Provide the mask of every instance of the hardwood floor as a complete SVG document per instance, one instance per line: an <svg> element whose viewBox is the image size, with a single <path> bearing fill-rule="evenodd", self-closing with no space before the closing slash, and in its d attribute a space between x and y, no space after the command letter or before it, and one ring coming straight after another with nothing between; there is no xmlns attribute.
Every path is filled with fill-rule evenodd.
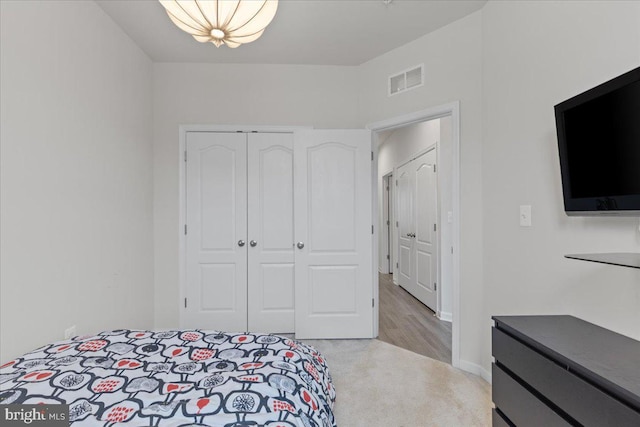
<svg viewBox="0 0 640 427"><path fill-rule="evenodd" d="M392 275L386 274L379 274L379 298L380 302L379 321L379 339L385 342L446 363L451 363L451 323L439 320L431 310L402 288L392 283Z"/></svg>

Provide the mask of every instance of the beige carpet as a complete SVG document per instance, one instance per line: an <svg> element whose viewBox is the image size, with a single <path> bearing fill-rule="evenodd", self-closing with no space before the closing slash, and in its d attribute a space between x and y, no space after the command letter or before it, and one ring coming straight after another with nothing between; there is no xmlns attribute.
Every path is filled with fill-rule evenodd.
<svg viewBox="0 0 640 427"><path fill-rule="evenodd" d="M335 412L338 427L429 427L433 426L456 427L491 426L491 406L490 386L483 379L456 369L449 365L374 339L370 340L302 340L318 349L327 359L337 393Z"/></svg>

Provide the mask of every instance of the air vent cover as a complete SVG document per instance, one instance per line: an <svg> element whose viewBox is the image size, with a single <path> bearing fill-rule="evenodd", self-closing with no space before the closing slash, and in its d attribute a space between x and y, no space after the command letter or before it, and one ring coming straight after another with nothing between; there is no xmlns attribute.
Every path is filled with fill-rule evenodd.
<svg viewBox="0 0 640 427"><path fill-rule="evenodd" d="M389 96L422 86L424 78L423 69L423 64L416 66L397 74L390 76L388 82Z"/></svg>

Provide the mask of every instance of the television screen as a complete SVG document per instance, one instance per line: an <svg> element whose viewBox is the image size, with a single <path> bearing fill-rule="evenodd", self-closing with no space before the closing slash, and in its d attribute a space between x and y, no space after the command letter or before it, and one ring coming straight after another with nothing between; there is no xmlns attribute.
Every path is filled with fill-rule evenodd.
<svg viewBox="0 0 640 427"><path fill-rule="evenodd" d="M555 106L556 119L565 210L569 214L640 214L640 67L623 75L574 97Z"/></svg>

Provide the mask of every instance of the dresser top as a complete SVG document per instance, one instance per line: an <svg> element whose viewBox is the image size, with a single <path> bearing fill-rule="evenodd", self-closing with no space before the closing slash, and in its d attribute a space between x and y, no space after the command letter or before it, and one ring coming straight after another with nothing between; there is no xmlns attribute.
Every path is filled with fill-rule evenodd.
<svg viewBox="0 0 640 427"><path fill-rule="evenodd" d="M572 316L564 315L552 315L548 316L492 316L497 328L507 333L573 371L588 381L603 388L635 408L640 410L640 342Z"/></svg>

